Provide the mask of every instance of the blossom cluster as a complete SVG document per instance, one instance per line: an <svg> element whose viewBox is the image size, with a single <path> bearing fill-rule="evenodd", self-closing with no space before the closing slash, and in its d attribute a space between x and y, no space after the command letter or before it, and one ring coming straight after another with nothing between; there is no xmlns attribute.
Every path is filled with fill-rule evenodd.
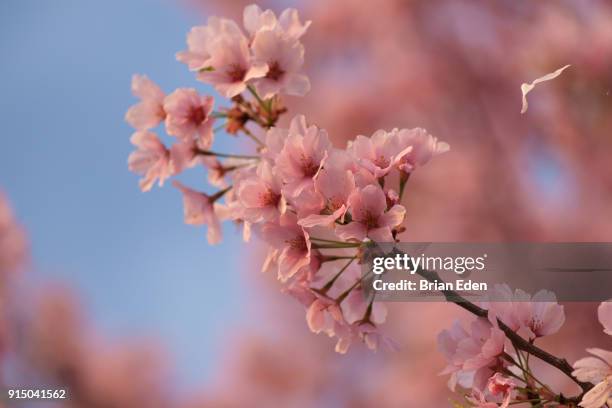
<svg viewBox="0 0 612 408"><path fill-rule="evenodd" d="M149 191L156 181L161 185L169 178L195 166L207 167L209 183L220 190L209 195L175 180L172 184L183 193L185 223L195 225L206 225L208 240L213 245L221 240L221 221L231 220L243 226L245 241L254 233L270 246L264 269L275 269L284 291L298 299L306 308L307 323L313 332L323 332L337 339L336 351L344 353L355 339L361 339L373 350L382 340L377 326L385 320L386 312L383 305L364 295L359 266L360 248L369 241L394 242L404 229L405 209L400 202L410 175L434 156L448 150L449 146L421 128L378 130L371 137L360 135L343 148L334 147L327 132L296 114L286 129L276 123L286 111L281 102L280 95L304 95L310 88L309 79L299 72L304 60L304 49L299 40L311 23L302 23L296 10L288 8L278 17L270 10L262 11L258 6L247 6L243 13L243 31L233 20L211 17L207 25L193 28L187 36L188 50L177 54L177 58L195 72L198 80L212 85L219 94L230 99L231 106L214 110L213 96L199 94L194 88L180 88L167 95L147 77L135 75L132 82L133 94L142 100L127 111L126 119L136 130L131 140L138 149L130 155L128 162L130 170L144 175L140 182L142 191ZM211 150L215 135L214 124L219 119L229 134L242 134L255 142L253 155L222 153ZM176 139L170 148L151 130L163 122L168 135Z"/></svg>

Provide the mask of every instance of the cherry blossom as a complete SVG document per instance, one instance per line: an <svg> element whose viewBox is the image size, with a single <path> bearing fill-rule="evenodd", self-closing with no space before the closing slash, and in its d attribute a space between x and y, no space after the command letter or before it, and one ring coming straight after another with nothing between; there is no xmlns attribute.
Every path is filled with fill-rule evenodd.
<svg viewBox="0 0 612 408"><path fill-rule="evenodd" d="M357 136L354 141L350 144L349 149L359 163L373 174L377 179L386 176L393 167L397 165L404 155L410 152L414 148L410 145L406 145L400 150L398 150L395 138L398 131L395 129L390 133L383 130L378 130L369 138L362 135Z"/></svg>
<svg viewBox="0 0 612 408"><path fill-rule="evenodd" d="M310 264L311 259L311 244L308 233L299 225L298 226L296 216L290 213L286 213L280 217L278 222L271 222L264 224L262 231L263 238L269 243L280 250L277 261L279 279L285 281L297 273L300 269L305 267Z"/></svg>
<svg viewBox="0 0 612 408"><path fill-rule="evenodd" d="M142 75L134 75L132 79L132 93L141 100L139 103L129 108L125 116L125 120L133 127L138 130L147 130L155 127L164 120L166 114L163 106L165 95L161 89L146 76Z"/></svg>
<svg viewBox="0 0 612 408"><path fill-rule="evenodd" d="M216 198L191 189L185 186L181 182L174 180L173 185L180 190L183 195L184 215L185 223L191 225L208 225L207 237L210 244L215 244L221 241L221 229L219 217L217 216L214 204Z"/></svg>
<svg viewBox="0 0 612 408"><path fill-rule="evenodd" d="M164 181L171 175L170 152L160 140L155 133L148 131L137 131L130 139L131 143L137 146L137 150L130 154L128 160L128 168L132 171L145 176L140 182L140 189L145 192L150 190L157 179L160 187L164 184Z"/></svg>
<svg viewBox="0 0 612 408"><path fill-rule="evenodd" d="M369 185L363 188L355 190L348 199L349 206L352 216L352 221L345 225L338 225L336 229L338 236L346 240L353 239L362 240L368 237L375 241L382 242L393 242L392 229L401 224L404 218L405 211L404 207L400 205L396 205L387 211L386 208L386 198L384 192L378 187L374 185Z"/></svg>
<svg viewBox="0 0 612 408"><path fill-rule="evenodd" d="M399 152L409 146L413 148L399 159L398 168L405 173L411 173L415 168L425 165L432 157L446 152L450 150L450 146L446 143L440 141L435 137L429 134L425 129L419 128L413 129L400 129L395 135L395 141Z"/></svg>
<svg viewBox="0 0 612 408"><path fill-rule="evenodd" d="M301 115L294 117L291 123L288 136L283 148L276 159L276 169L284 184L284 190L287 195L295 197L305 189L314 186L314 179L323 165L330 149L331 145L326 131L320 129L313 125L307 126L305 117Z"/></svg>
<svg viewBox="0 0 612 408"><path fill-rule="evenodd" d="M167 115L165 120L166 130L169 135L176 136L183 139L196 138L201 149L208 149L213 141L213 126L214 120L211 116L214 101L211 96L200 96L195 89L179 88L165 98L164 105L164 109Z"/></svg>

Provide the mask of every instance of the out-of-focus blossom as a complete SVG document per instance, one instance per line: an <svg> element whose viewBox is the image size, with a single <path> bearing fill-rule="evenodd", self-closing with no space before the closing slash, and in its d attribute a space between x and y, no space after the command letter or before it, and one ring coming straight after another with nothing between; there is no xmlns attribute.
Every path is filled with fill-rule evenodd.
<svg viewBox="0 0 612 408"><path fill-rule="evenodd" d="M282 12L278 19L273 11L268 9L264 11L257 5L253 4L246 7L243 12L243 23L246 30L253 38L259 31L275 29L280 31L290 39L297 40L306 32L312 21L301 23L298 11L292 8L286 9Z"/></svg>
<svg viewBox="0 0 612 408"><path fill-rule="evenodd" d="M602 302L598 308L598 318L601 324L603 325L605 333L612 336L612 299L606 302Z"/></svg>
<svg viewBox="0 0 612 408"><path fill-rule="evenodd" d="M214 118L210 117L213 109L214 99L210 96L200 96L196 90L192 88L181 88L176 90L166 97L164 101L164 109L167 115L165 120L166 130L169 135L176 136L185 139L196 137L202 149L207 149L212 145L213 139L213 128Z"/></svg>
<svg viewBox="0 0 612 408"><path fill-rule="evenodd" d="M12 212L7 199L4 194L0 190L0 289L5 287L8 282L10 275L19 269L26 259L28 246L24 230L17 223Z"/></svg>
<svg viewBox="0 0 612 408"><path fill-rule="evenodd" d="M215 210L215 197L190 189L178 181L174 180L173 185L180 190L183 195L184 217L185 223L191 225L207 225L207 236L209 244L215 244L220 242L222 235L220 221Z"/></svg>
<svg viewBox="0 0 612 408"><path fill-rule="evenodd" d="M132 93L137 97L141 99L139 103L129 108L125 116L125 120L133 127L138 130L147 130L155 127L164 120L166 115L163 104L165 96L163 91L153 82L147 76L141 75L134 75L132 79Z"/></svg>
<svg viewBox="0 0 612 408"><path fill-rule="evenodd" d="M159 186L163 185L165 180L171 175L172 171L170 160L170 152L160 140L155 133L148 131L138 131L132 135L130 142L138 148L130 154L128 160L128 168L133 172L144 175L140 182L140 187L142 191L149 191L157 179Z"/></svg>
<svg viewBox="0 0 612 408"><path fill-rule="evenodd" d="M336 230L338 235L345 240L353 239L362 240L368 237L377 242L393 242L392 229L402 223L405 213L404 207L400 205L396 205L387 211L386 208L386 198L382 189L374 185L369 185L361 189L355 190L348 199L349 206L352 215L351 222L345 225L337 225Z"/></svg>

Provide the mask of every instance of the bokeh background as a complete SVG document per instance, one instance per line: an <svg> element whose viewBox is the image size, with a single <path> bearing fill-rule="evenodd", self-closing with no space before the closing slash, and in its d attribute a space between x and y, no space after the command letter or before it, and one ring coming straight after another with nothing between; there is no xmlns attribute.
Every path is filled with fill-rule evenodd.
<svg viewBox="0 0 612 408"><path fill-rule="evenodd" d="M262 255L257 245L245 246L231 224L226 226L223 245L207 246L204 231L184 226L179 193L169 187L142 194L126 165L131 130L122 120L126 108L134 102L129 90L131 73L146 73L166 91L189 85L212 93L173 58L183 48L187 31L213 13L239 19L246 2L232 0L177 2L155 0L63 1L10 0L0 3L0 62L2 139L0 154L0 184L28 234L31 253L19 292L39 291L45 302L31 301L41 338L76 359L92 353L103 356L87 359L95 396L115 398L102 404L90 397L82 406L256 406L437 407L449 405L444 377L436 376L445 364L436 351L435 336L454 319L468 317L448 304L393 304L388 328L402 347L398 354L352 350L347 357L334 355L331 341L308 332L300 306L280 294L272 276L261 275L255 266ZM377 2L315 0L311 1L264 1L259 4L277 11L292 5L314 23L305 37L306 69L314 89L305 99L288 99L289 109L328 129L338 147L357 134L369 135L378 128L422 126L452 146L451 152L434 160L411 179L405 199L408 217L403 239L411 241L611 241L612 168L609 157L612 140L612 7L607 1L540 1L386 0ZM566 304L567 325L544 346L572 361L588 346L606 346L591 304ZM105 355L95 346L75 354L67 345L79 338L75 314L82 314L97 342L117 344ZM520 116L520 85L567 64L573 65L556 80L540 85L529 95L529 112ZM165 363L150 369L151 357L133 358L150 340ZM562 377L546 372L554 387L572 389ZM223 151L237 144L227 135L217 137ZM146 390L154 396L163 391L163 397L145 399L134 390ZM43 361L55 353L47 351L34 356ZM55 379L66 380L65 370ZM133 391L121 387L130 382Z"/></svg>

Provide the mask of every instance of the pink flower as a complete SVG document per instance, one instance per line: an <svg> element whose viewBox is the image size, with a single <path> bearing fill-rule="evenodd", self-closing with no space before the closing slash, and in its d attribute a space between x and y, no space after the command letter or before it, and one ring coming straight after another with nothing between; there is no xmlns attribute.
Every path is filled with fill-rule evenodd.
<svg viewBox="0 0 612 408"><path fill-rule="evenodd" d="M298 224L295 215L291 213L284 213L276 223L270 222L263 225L262 232L263 238L274 248L280 251L277 261L278 267L278 276L281 281L286 281L297 273L301 269L309 265L311 260L311 244L308 233Z"/></svg>
<svg viewBox="0 0 612 408"><path fill-rule="evenodd" d="M139 148L128 156L128 167L130 171L140 174L144 174L144 178L140 180L140 187L142 191L149 191L152 187L156 180L159 180L159 186L162 186L165 180L171 175L170 154L168 150L155 133L147 131L138 131L132 135L130 142Z"/></svg>
<svg viewBox="0 0 612 408"><path fill-rule="evenodd" d="M387 310L384 304L380 302L373 302L372 298L366 296L365 292L360 288L354 288L343 301L341 305L343 314L347 322L351 324L360 322L366 318L370 323L381 324L386 320ZM366 315L371 303L371 309L368 317Z"/></svg>
<svg viewBox="0 0 612 408"><path fill-rule="evenodd" d="M504 399L499 408L507 408L509 405L512 398L512 393L514 389L517 385L514 380L506 377L499 373L495 373L495 375L489 379L487 386L489 393L494 396L500 396Z"/></svg>
<svg viewBox="0 0 612 408"><path fill-rule="evenodd" d="M306 227L323 226L332 224L337 220L343 218L348 208L348 198L355 189L355 181L352 172L331 162L330 164L321 169L315 180L315 190L321 197L320 205L316 212L300 220L299 224Z"/></svg>
<svg viewBox="0 0 612 408"><path fill-rule="evenodd" d="M386 211L386 198L382 189L375 185L369 185L363 188L355 190L351 195L348 200L352 221L345 225L337 225L336 230L337 235L345 240L354 239L361 241L367 237L378 242L394 242L391 230L402 223L405 215L405 208L399 204Z"/></svg>
<svg viewBox="0 0 612 408"><path fill-rule="evenodd" d="M268 66L264 63L254 61L250 53L248 41L242 33L228 35L217 36L207 49L211 56L205 61L204 66L199 72L198 79L203 82L213 85L217 91L225 97L231 98L243 92L246 88L248 82L253 79L264 77L268 71Z"/></svg>
<svg viewBox="0 0 612 408"><path fill-rule="evenodd" d="M284 10L277 20L273 11L270 10L262 11L260 7L256 5L250 5L244 8L243 17L243 23L247 32L253 37L261 30L266 30L273 29L280 30L289 38L295 40L299 39L307 30L312 21L308 21L302 24L297 10L292 8Z"/></svg>
<svg viewBox="0 0 612 408"><path fill-rule="evenodd" d="M575 370L571 373L580 381L591 382L597 384L593 388L586 393L579 405L585 408L599 408L607 404L612 404L612 352L596 348L591 348L586 351L599 358L591 357L583 358L575 362L573 366Z"/></svg>
<svg viewBox="0 0 612 408"><path fill-rule="evenodd" d="M402 146L401 151L397 146L395 138L398 129L395 129L390 132L379 130L374 133L371 138L360 135L349 145L349 149L360 165L361 165L369 171L377 178L384 177L394 166L398 164L402 157L412 150L412 145Z"/></svg>
<svg viewBox="0 0 612 408"><path fill-rule="evenodd" d="M227 19L215 17L209 17L207 26L197 26L192 28L187 36L187 40L188 50L177 53L176 56L177 60L188 65L189 69L195 71L199 70L205 67L207 61L211 56L210 50L211 46L217 38L224 36L234 36L238 37L242 35L239 27L234 21Z"/></svg>
<svg viewBox="0 0 612 408"><path fill-rule="evenodd" d="M498 318L515 331L525 330L528 337L532 339L553 334L559 330L565 321L564 308L556 302L556 298L553 293L545 290L541 290L532 296L522 290L518 289L513 292L507 285L496 285L493 290L494 301L482 305L496 314Z"/></svg>
<svg viewBox="0 0 612 408"><path fill-rule="evenodd" d="M450 146L446 143L440 141L428 133L425 129L418 128L412 129L402 129L396 132L395 136L395 141L398 151L402 151L407 147L413 147L410 151L399 160L399 169L406 173L412 172L415 168L426 164L432 157L450 150Z"/></svg>
<svg viewBox="0 0 612 408"><path fill-rule="evenodd" d="M438 345L440 350L445 356L449 364L440 374L452 374L448 385L453 391L458 381L463 387L481 386L490 377L491 367L499 363L499 356L503 353L505 344L505 335L497 325L497 321L491 313L489 319L479 318L472 322L469 333L462 328L457 321L451 329L442 331L438 337Z"/></svg>
<svg viewBox="0 0 612 408"><path fill-rule="evenodd" d="M328 151L331 147L326 131L318 129L315 125L307 127L304 115L299 115L294 118L291 123L288 136L282 150L279 154L276 161L276 169L283 182L285 183L284 190L287 195L294 197L300 194L306 188L312 187L314 183L313 179L318 173L326 159Z"/></svg>
<svg viewBox="0 0 612 408"><path fill-rule="evenodd" d="M17 223L12 212L7 199L4 194L0 191L0 289L4 289L10 274L17 272L23 264L27 257L27 252L28 246L25 231ZM4 337L0 334L0 338Z"/></svg>
<svg viewBox="0 0 612 408"><path fill-rule="evenodd" d="M200 96L195 89L179 88L165 98L164 104L164 108L166 112L166 129L168 134L184 139L196 137L200 148L206 150L211 146L213 139L213 128L214 118L210 117L213 107L214 99L210 96Z"/></svg>
<svg viewBox="0 0 612 408"><path fill-rule="evenodd" d="M599 408L607 404L608 406L612 405L612 352L596 348L588 348L587 352L597 357L585 357L575 362L573 366L574 370L572 373L579 381L596 383L596 385L585 394L579 405L585 408ZM610 324L612 317L612 309L610 301L601 303L598 309L598 316L600 323L604 326L604 330L608 335L612 331Z"/></svg>
<svg viewBox="0 0 612 408"><path fill-rule="evenodd" d="M125 120L133 127L138 130L145 130L153 128L163 121L166 115L163 107L163 103L165 95L161 89L147 77L143 75L134 75L132 79L132 93L137 97L141 99L139 103L129 108L125 116Z"/></svg>
<svg viewBox="0 0 612 408"><path fill-rule="evenodd" d="M306 319L309 329L316 334L323 332L332 338L335 334L335 329L338 324L343 322L342 312L339 306L331 299L321 297L317 297L310 305L307 310Z"/></svg>
<svg viewBox="0 0 612 408"><path fill-rule="evenodd" d="M282 186L279 178L275 175L271 166L267 161L262 161L257 169L257 174L240 182L238 189L238 199L244 208L241 216L246 220L250 222L275 221L279 216L285 212L286 203L281 193Z"/></svg>
<svg viewBox="0 0 612 408"><path fill-rule="evenodd" d="M267 99L278 93L284 93L289 95L304 96L310 89L309 79L304 75L298 73L304 62L304 47L299 42L284 35L281 30L260 30L256 35L251 46L255 60L263 64L267 64L269 69L265 76L254 81L257 91L262 98Z"/></svg>
<svg viewBox="0 0 612 408"><path fill-rule="evenodd" d="M185 186L181 182L174 180L173 185L181 191L183 195L184 213L184 220L186 224L193 225L208 225L207 238L209 243L214 244L219 243L222 237L220 222L215 210L214 204L216 199L214 196L209 196L205 194L191 189Z"/></svg>
<svg viewBox="0 0 612 408"><path fill-rule="evenodd" d="M602 302L598 308L598 318L600 322L604 327L604 332L607 334L612 336L612 299L606 302Z"/></svg>

